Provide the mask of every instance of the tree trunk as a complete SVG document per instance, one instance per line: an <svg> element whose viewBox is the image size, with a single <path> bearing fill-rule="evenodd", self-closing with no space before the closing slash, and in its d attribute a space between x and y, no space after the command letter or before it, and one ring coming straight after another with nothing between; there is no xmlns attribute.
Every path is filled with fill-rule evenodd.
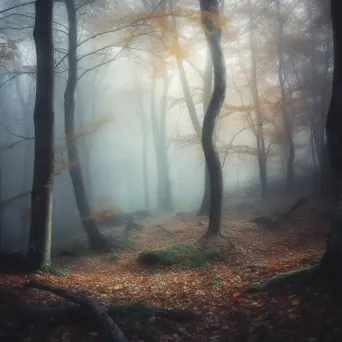
<svg viewBox="0 0 342 342"><path fill-rule="evenodd" d="M3 195L2 186L3 182L2 171L3 164L2 159L2 154L0 154L0 203L2 203L3 199ZM1 207L0 209L0 252L2 251L3 239L3 211Z"/></svg>
<svg viewBox="0 0 342 342"><path fill-rule="evenodd" d="M54 51L52 22L53 18L53 0L36 0L35 5L35 25L33 35L36 47L37 65L37 80L36 95L34 115L35 137L35 153L33 182L31 200L31 219L29 249L27 256L28 266L30 270L37 270L43 267L50 265L51 247L52 203L53 178L54 168Z"/></svg>
<svg viewBox="0 0 342 342"><path fill-rule="evenodd" d="M65 3L67 8L69 28L68 44L68 61L69 65L67 86L64 95L65 127L67 150L69 164L69 171L73 186L77 205L83 225L89 241L90 248L97 250L107 250L109 246L108 242L98 229L94 221L89 217L91 214L91 210L87 198L85 190L78 152L76 145L75 128L75 119L74 115L75 109L75 93L77 81L77 27L76 10L74 0L67 0Z"/></svg>
<svg viewBox="0 0 342 342"><path fill-rule="evenodd" d="M291 120L290 116L286 107L286 97L284 77L283 47L284 35L284 24L283 20L281 16L280 7L280 0L277 0L276 2L279 25L278 53L279 57L278 73L278 78L281 91L282 115L287 142L288 148L287 158L286 177L286 183L287 189L289 192L292 188L294 179L294 163L295 151L293 139L292 126Z"/></svg>
<svg viewBox="0 0 342 342"><path fill-rule="evenodd" d="M206 64L204 76L203 99L203 112L206 112L209 104L212 93L212 62L210 52L208 48L206 60ZM210 206L210 179L208 171L206 164L205 165L204 190L204 193L202 201L201 206L197 215L201 216L204 215L208 215Z"/></svg>
<svg viewBox="0 0 342 342"><path fill-rule="evenodd" d="M156 158L157 173L158 177L157 194L157 206L159 211L164 211L163 204L163 188L162 183L163 185L163 175L160 156L160 139L158 125L158 121L156 115L155 95L156 91L156 83L155 72L152 79L151 96L151 121L153 136L154 145Z"/></svg>
<svg viewBox="0 0 342 342"><path fill-rule="evenodd" d="M331 168L331 177L333 188L334 209L332 213L331 222L331 231L328 239L326 251L322 259L321 265L321 271L328 277L328 281L340 286L342 279L341 264L342 266L342 155L341 151L342 141L342 117L341 113L342 103L342 2L338 1L331 1L331 13L333 33L334 49L334 66L332 92L330 105L327 117L326 127L327 143Z"/></svg>
<svg viewBox="0 0 342 342"><path fill-rule="evenodd" d="M167 100L169 85L171 81L167 74L164 77L164 82L162 99L161 106L161 113L159 141L160 147L160 157L163 176L163 186L162 190L163 194L163 206L165 211L170 212L174 211L171 188L170 174L168 156L168 150L166 144L166 134L165 127L166 123L167 107ZM164 71L167 73L167 70Z"/></svg>
<svg viewBox="0 0 342 342"><path fill-rule="evenodd" d="M145 118L142 118L143 121L142 126L142 135L143 133L142 142L142 156L143 176L144 197L144 205L146 210L150 209L149 191L148 170L148 158L147 160L148 154L147 152L148 150L147 130L146 125ZM141 113L142 116L145 113Z"/></svg>
<svg viewBox="0 0 342 342"><path fill-rule="evenodd" d="M259 101L259 97L257 81L257 71L256 56L254 39L253 34L253 14L252 11L250 15L249 26L249 37L251 52L251 83L253 99L255 109L257 125L257 131L256 135L257 141L257 149L259 168L259 173L261 188L261 194L263 199L267 199L267 158L263 130L263 124L261 110ZM249 7L252 8L250 0L248 0Z"/></svg>
<svg viewBox="0 0 342 342"><path fill-rule="evenodd" d="M25 98L21 87L20 78L16 76L15 81L18 98L21 108L22 113L23 123L25 127L23 135L27 137L31 137L32 133L29 128L30 123L28 122L29 116L28 117L29 107L29 95ZM23 191L31 187L32 175L29 170L32 170L32 157L30 153L30 147L31 139L24 142L24 146L23 171L21 191ZM23 198L21 201L21 231L24 237L27 233L27 227L29 222L25 214L30 207L29 198Z"/></svg>
<svg viewBox="0 0 342 342"><path fill-rule="evenodd" d="M189 84L186 75L182 59L175 55L176 59L178 71L184 96L185 101L188 111L195 133L200 137L202 133L202 129L190 91ZM204 192L200 208L198 212L198 216L204 215L208 215L209 211L210 203L210 180L207 168L205 164L204 185ZM211 94L211 88L212 66L211 61L210 52L208 52L208 58L205 73L204 86L206 90L204 95L208 97L203 99L203 104L205 108L204 112L205 112L210 100ZM172 15L172 21L175 28L177 28L176 18ZM169 5L171 10L173 7L172 0L169 0ZM177 36L174 37L175 41L178 46L178 41ZM210 78L207 76L210 71Z"/></svg>
<svg viewBox="0 0 342 342"><path fill-rule="evenodd" d="M146 210L150 209L149 187L148 172L148 134L145 113L144 106L143 95L140 89L137 89L137 94L139 106L138 113L138 118L141 122L142 136L142 164L143 178L144 200L144 206ZM133 78L133 81L136 85L138 83L138 79L135 72L133 70L132 74Z"/></svg>
<svg viewBox="0 0 342 342"><path fill-rule="evenodd" d="M319 111L318 100L317 75L317 69L316 50L315 52L316 44L316 35L314 31L315 27L315 24L313 16L313 8L311 0L306 0L306 10L308 18L309 24L310 35L311 43L311 86L313 101L312 114L312 119L313 129L315 140L316 153L318 157L320 168L322 168L323 161L322 158L321 133L324 133L321 128L324 123L323 117Z"/></svg>
<svg viewBox="0 0 342 342"><path fill-rule="evenodd" d="M211 16L217 17L219 15L218 0L200 0L200 6L202 13L202 23L204 27L204 31L212 59L214 71L214 86L212 95L203 121L202 144L210 179L210 201L209 224L206 236L216 236L220 235L221 228L222 214L223 188L223 178L220 160L217 150L213 141L213 137L215 128L216 120L220 112L225 97L226 87L226 71L224 57L220 42L221 40L221 28L215 27L213 22L206 13L209 12Z"/></svg>
<svg viewBox="0 0 342 342"><path fill-rule="evenodd" d="M326 95L327 91L328 81L328 75L329 65L331 57L330 46L330 27L328 24L327 35L327 48L325 61L324 82L324 86L321 103L321 115L322 119L321 128L321 139L320 143L321 147L320 146L321 155L320 160L323 162L320 166L320 194L323 196L327 195L331 195L331 189L327 190L326 188L329 183L329 176L330 163L327 160L327 145L325 139L324 129L325 125L324 125L326 117L325 112Z"/></svg>

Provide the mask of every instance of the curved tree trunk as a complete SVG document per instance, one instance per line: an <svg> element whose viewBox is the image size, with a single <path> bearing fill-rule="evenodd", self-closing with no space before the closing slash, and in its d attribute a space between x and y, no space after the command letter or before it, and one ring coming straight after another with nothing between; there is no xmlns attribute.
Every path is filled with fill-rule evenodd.
<svg viewBox="0 0 342 342"><path fill-rule="evenodd" d="M75 93L77 81L77 29L76 10L74 0L65 0L68 15L69 31L68 61L69 65L68 79L66 89L64 95L65 127L67 150L69 164L69 170L74 190L77 205L83 225L89 240L89 247L95 250L106 250L109 246L108 242L100 232L95 223L89 216L91 215L91 210L87 199L80 163L78 152L76 145L75 132L75 120L74 116L75 108Z"/></svg>
<svg viewBox="0 0 342 342"><path fill-rule="evenodd" d="M226 71L224 57L220 43L221 39L221 28L215 27L210 17L203 12L209 12L211 16L217 17L219 13L217 0L200 0L200 6L202 13L202 21L204 28L205 35L207 40L212 59L214 72L214 86L212 96L210 101L203 121L202 144L210 179L210 202L209 225L206 236L216 236L220 235L221 228L222 214L223 188L223 178L220 160L217 150L213 142L213 138L216 121L222 107L223 102L225 98L226 86Z"/></svg>
<svg viewBox="0 0 342 342"><path fill-rule="evenodd" d="M177 66L185 101L188 111L195 133L200 137L202 133L202 129L190 91L189 84L186 75L182 59L176 55ZM204 185L204 192L200 208L197 214L200 216L209 214L210 200L210 179L208 171L205 164ZM212 67L210 53L208 53L207 65L206 66L204 81L204 97L203 101L204 111L205 112L209 103L211 94L211 85ZM177 28L176 18L172 15L172 22L175 28ZM169 5L171 10L173 7L172 0L169 0ZM178 40L175 35L175 41L178 46ZM209 71L210 73L210 77L208 77Z"/></svg>
<svg viewBox="0 0 342 342"><path fill-rule="evenodd" d="M210 52L208 48L206 60L206 64L204 76L203 99L203 112L206 112L209 104L212 93L212 62ZM205 164L204 190L204 193L202 201L201 206L198 213L199 216L204 215L208 215L210 206L210 179L207 167Z"/></svg>
<svg viewBox="0 0 342 342"><path fill-rule="evenodd" d="M34 115L35 137L35 153L33 182L31 200L31 217L29 250L27 256L27 261L29 269L36 270L50 265L51 247L52 203L53 178L54 166L54 58L53 29L52 27L54 0L36 0L35 5L35 25L33 35L36 47L37 63L37 80L36 95Z"/></svg>
<svg viewBox="0 0 342 342"><path fill-rule="evenodd" d="M277 0L276 2L279 25L278 53L279 60L278 71L278 77L281 93L281 100L283 109L282 111L282 115L288 148L287 158L286 177L286 183L287 189L289 192L292 188L294 179L294 165L295 151L293 138L291 118L286 107L286 97L284 77L283 47L284 35L284 24L283 20L281 16L280 7L280 0Z"/></svg>

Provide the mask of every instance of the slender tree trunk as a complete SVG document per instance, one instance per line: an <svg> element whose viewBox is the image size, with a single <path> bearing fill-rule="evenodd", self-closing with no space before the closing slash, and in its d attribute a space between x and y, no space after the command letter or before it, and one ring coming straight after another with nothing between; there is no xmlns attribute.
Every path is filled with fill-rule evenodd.
<svg viewBox="0 0 342 342"><path fill-rule="evenodd" d="M327 191L326 187L329 182L329 178L328 180L329 174L330 164L327 160L327 156L326 154L327 150L324 131L325 124L326 118L325 111L326 97L328 81L328 75L329 65L331 57L330 46L330 27L328 24L327 33L327 49L325 59L324 84L322 97L321 102L321 131L320 135L321 139L320 143L321 147L320 146L321 155L320 160L322 161L322 165L320 165L320 194L323 196L327 195L331 195L331 189Z"/></svg>
<svg viewBox="0 0 342 342"><path fill-rule="evenodd" d="M144 106L143 95L140 89L137 89L138 95L139 110L137 116L141 123L142 135L142 164L143 178L144 200L144 206L146 210L150 209L149 183L148 174L148 135L146 119ZM133 78L133 82L137 84L138 79L134 71L132 74Z"/></svg>
<svg viewBox="0 0 342 342"><path fill-rule="evenodd" d="M333 186L333 190L334 208L331 219L331 231L328 239L326 251L322 259L321 265L321 270L328 281L338 285L339 289L342 281L342 274L341 270L342 260L342 155L341 151L342 141L342 117L341 113L342 103L342 2L331 0L331 13L333 33L334 49L334 66L332 92L330 106L327 117L326 127L327 143L329 153L331 169L331 178Z"/></svg>
<svg viewBox="0 0 342 342"><path fill-rule="evenodd" d="M31 219L29 249L27 256L28 267L32 270L37 270L45 266L50 266L51 246L52 204L53 176L54 170L54 51L52 22L53 18L53 0L36 0L35 5L35 25L33 35L36 47L37 65L37 80L36 95L34 115L35 137L35 153L33 183L31 199Z"/></svg>
<svg viewBox="0 0 342 342"><path fill-rule="evenodd" d="M142 118L143 121L142 126L142 155L143 175L144 199L145 209L148 210L150 209L149 191L148 170L148 152L147 154L148 149L147 130L146 125L145 118ZM145 113L141 113L142 116Z"/></svg>
<svg viewBox="0 0 342 342"><path fill-rule="evenodd" d="M321 168L323 164L322 156L321 143L321 134L323 132L320 125L324 125L321 114L319 111L317 80L317 64L315 46L316 48L316 35L314 30L315 26L313 15L313 8L311 0L306 0L306 8L309 24L311 44L311 86L313 102L312 113L312 123L314 127L313 132L314 132L315 140L316 152L318 157L319 163Z"/></svg>
<svg viewBox="0 0 342 342"><path fill-rule="evenodd" d="M91 211L86 194L84 184L76 142L75 135L75 119L74 115L75 111L75 93L77 81L77 27L76 10L74 0L65 0L68 15L69 31L68 61L69 65L68 79L66 89L64 94L65 128L69 167L69 171L73 186L77 205L83 225L89 241L90 248L97 250L106 250L109 246L108 242L100 232L95 223L90 217Z"/></svg>
<svg viewBox="0 0 342 342"><path fill-rule="evenodd" d="M158 177L157 194L157 206L159 211L164 211L163 204L163 185L162 187L163 181L163 176L161 163L160 156L160 139L159 135L158 122L156 114L155 94L156 92L156 83L155 72L152 79L151 96L151 121L153 136L154 145L156 158L157 173Z"/></svg>
<svg viewBox="0 0 342 342"><path fill-rule="evenodd" d="M210 52L208 48L206 60L206 64L204 76L203 101L203 112L206 113L210 100L212 93L212 62ZM200 216L204 215L208 215L210 206L210 179L207 166L205 165L204 189L204 193L201 205L198 214Z"/></svg>
<svg viewBox="0 0 342 342"><path fill-rule="evenodd" d="M257 80L257 69L256 58L255 45L253 33L253 13L251 12L249 23L249 37L251 52L251 81L253 100L255 108L256 117L257 123L257 148L259 168L259 173L261 188L261 194L263 199L266 199L267 195L267 158L264 137L262 123L262 116L260 107ZM249 7L252 8L251 2L252 1L248 0Z"/></svg>
<svg viewBox="0 0 342 342"><path fill-rule="evenodd" d="M189 84L186 75L182 59L175 55L182 88L184 96L185 101L188 111L195 133L200 137L202 133L202 129L191 94ZM204 192L200 208L197 214L200 216L209 214L210 200L210 179L206 165L205 164L204 177ZM210 52L208 52L207 66L205 72L205 77L204 81L205 93L206 98L203 99L204 107L208 106L210 100L211 92L212 84L211 86L212 70L212 65L211 61ZM172 21L175 28L177 28L176 18L172 15ZM173 7L172 0L169 0L169 5L171 10ZM178 46L178 41L177 36L174 37L175 41ZM210 79L208 75L210 71ZM205 100L208 103L204 104ZM205 107L204 113L206 111Z"/></svg>
<svg viewBox="0 0 342 342"><path fill-rule="evenodd" d="M283 60L284 56L283 50L284 32L284 24L280 9L280 0L277 0L276 2L279 25L278 53L279 54L278 77L280 87L281 91L281 100L283 109L282 110L282 115L287 142L288 148L287 155L286 178L286 183L287 189L289 192L292 188L294 179L294 166L295 150L294 146L292 128L292 124L290 116L286 107L286 97L284 77L284 64Z"/></svg>
<svg viewBox="0 0 342 342"><path fill-rule="evenodd" d="M160 137L159 143L160 145L160 157L163 176L163 206L165 211L170 212L174 211L171 188L170 174L168 158L168 150L166 144L166 126L167 104L167 99L170 80L167 74L164 77L163 93L162 97L161 108L160 133L159 137Z"/></svg>
<svg viewBox="0 0 342 342"><path fill-rule="evenodd" d="M32 187L31 180L32 182L32 173L28 170L32 170L32 159L30 145L33 140L27 140L24 144L23 172L22 181L21 191L25 191L31 187ZM29 116L28 114L30 110L29 105L29 94L25 100L19 77L16 77L15 80L16 88L19 101L21 106L23 122L25 127L23 135L27 137L31 137L32 133L29 128L30 124L28 120ZM21 209L21 230L24 237L27 233L27 227L29 223L27 217L26 213L30 208L29 198L24 197L21 201L22 202Z"/></svg>
<svg viewBox="0 0 342 342"><path fill-rule="evenodd" d="M214 86L212 96L210 101L203 121L202 144L210 179L210 203L209 224L206 236L216 236L220 235L221 230L223 191L223 178L220 160L213 139L216 121L221 109L225 98L226 88L226 70L223 52L221 46L221 28L215 27L213 22L207 14L208 11L214 17L219 16L218 0L200 0L200 6L202 13L202 23L204 27L204 31L212 59L214 72Z"/></svg>

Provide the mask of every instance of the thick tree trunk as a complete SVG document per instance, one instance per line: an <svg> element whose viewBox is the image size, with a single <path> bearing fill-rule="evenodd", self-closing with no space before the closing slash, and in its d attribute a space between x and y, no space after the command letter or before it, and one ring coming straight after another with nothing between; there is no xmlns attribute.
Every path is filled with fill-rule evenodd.
<svg viewBox="0 0 342 342"><path fill-rule="evenodd" d="M327 117L326 127L327 143L331 168L331 177L333 188L334 209L332 213L331 222L331 231L328 239L326 251L322 259L321 265L321 270L328 278L331 282L340 286L342 279L341 264L342 266L342 152L341 148L342 144L342 117L341 113L342 103L342 2L331 0L331 12L334 46L334 66L332 92L330 106Z"/></svg>
<svg viewBox="0 0 342 342"><path fill-rule="evenodd" d="M89 241L90 248L97 250L106 250L110 247L108 242L98 229L93 219L90 219L91 211L86 194L84 184L76 142L75 131L75 119L74 115L75 109L75 93L77 81L77 27L76 10L74 0L68 0L65 2L68 14L69 32L68 60L69 66L68 79L66 89L64 95L65 127L67 150L69 164L69 170L74 190L77 205L83 225Z"/></svg>
<svg viewBox="0 0 342 342"><path fill-rule="evenodd" d="M295 150L294 146L292 128L292 124L290 116L286 107L286 97L284 77L283 47L284 35L284 24L280 9L280 0L277 0L276 2L279 27L278 52L279 57L278 74L278 78L281 91L282 115L288 148L287 149L286 183L287 189L289 192L292 188L294 179L294 166Z"/></svg>
<svg viewBox="0 0 342 342"><path fill-rule="evenodd" d="M212 96L210 101L203 121L202 142L203 149L210 178L210 203L209 224L206 236L216 236L220 235L221 228L222 214L223 188L223 178L220 160L217 150L213 141L213 137L215 128L216 120L220 112L225 97L226 87L226 71L224 57L220 43L221 39L221 28L214 26L213 22L206 13L208 12L215 17L219 16L218 4L218 0L200 0L200 6L202 13L202 21L206 38L212 59L214 71L214 86Z"/></svg>
<svg viewBox="0 0 342 342"><path fill-rule="evenodd" d="M249 37L251 52L251 83L253 99L255 109L257 125L257 131L256 135L257 141L257 148L259 168L259 173L261 188L261 194L263 199L266 199L268 190L267 187L267 158L264 138L263 127L263 123L260 105L259 101L259 97L257 81L257 72L256 55L254 38L253 33L253 13L251 12L249 23ZM252 1L248 0L250 9L251 7L251 2Z"/></svg>
<svg viewBox="0 0 342 342"><path fill-rule="evenodd" d="M52 23L53 17L53 0L36 0L35 5L35 26L33 34L36 48L37 62L37 80L36 95L34 115L35 137L35 153L33 182L31 200L31 220L29 249L27 257L28 267L32 270L37 270L43 267L50 265L51 243L52 209L52 197L54 165L54 56L53 33Z"/></svg>

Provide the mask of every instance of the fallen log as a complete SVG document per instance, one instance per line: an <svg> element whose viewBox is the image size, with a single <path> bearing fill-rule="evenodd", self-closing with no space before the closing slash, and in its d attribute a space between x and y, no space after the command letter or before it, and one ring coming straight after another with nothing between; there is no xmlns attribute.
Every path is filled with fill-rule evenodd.
<svg viewBox="0 0 342 342"><path fill-rule="evenodd" d="M24 285L27 287L30 287L46 291L51 292L69 301L80 305L83 310L87 311L88 315L93 317L100 327L101 325L104 330L106 337L106 342L127 342L127 340L118 326L114 322L103 307L95 301L87 297L79 295L64 289L45 283L33 280Z"/></svg>
<svg viewBox="0 0 342 342"><path fill-rule="evenodd" d="M40 307L15 307L7 305L2 307L0 313L0 320L5 318L8 320L19 320L28 323L40 322L45 325L44 320L52 321L67 325L82 323L85 324L94 324L92 318L80 305L72 303L67 303L65 304L56 306ZM103 306L104 309L112 319L132 318L137 319L142 318L147 319L152 316L165 319L168 319L180 322L188 321L197 318L197 314L191 311L180 309L169 309L152 305L148 303L138 302L134 302L132 303L115 305L113 306Z"/></svg>

